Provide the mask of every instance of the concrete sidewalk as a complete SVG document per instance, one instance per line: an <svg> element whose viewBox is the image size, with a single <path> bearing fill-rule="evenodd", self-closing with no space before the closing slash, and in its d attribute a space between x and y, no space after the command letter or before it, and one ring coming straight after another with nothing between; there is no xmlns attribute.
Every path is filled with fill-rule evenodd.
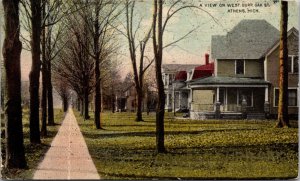
<svg viewBox="0 0 300 181"><path fill-rule="evenodd" d="M69 109L65 118L56 136L52 142L50 148L46 154L43 160L39 165L34 175L33 179L100 179L99 175L92 160L85 142L78 125L72 109Z"/></svg>

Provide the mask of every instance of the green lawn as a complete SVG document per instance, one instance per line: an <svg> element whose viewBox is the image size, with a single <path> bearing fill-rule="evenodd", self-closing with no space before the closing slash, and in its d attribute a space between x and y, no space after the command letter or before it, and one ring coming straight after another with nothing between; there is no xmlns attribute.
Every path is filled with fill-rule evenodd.
<svg viewBox="0 0 300 181"><path fill-rule="evenodd" d="M165 121L165 128L166 132L165 143L168 153L164 154L155 154L155 117L153 113L151 116L144 115L144 122L134 122L134 113L111 113L107 112L103 113L103 121L102 123L104 130L96 130L93 123L93 118L84 122L77 111L75 113L79 124L88 146L90 152L98 171L102 178L111 179L180 179L231 178L293 178L298 176L298 128L296 120L292 123L294 128L283 128L285 129L274 128L276 121L246 120L209 120L205 121L183 120L173 119L171 114L167 114Z"/></svg>
<svg viewBox="0 0 300 181"><path fill-rule="evenodd" d="M60 125L64 117L64 113L60 109L56 109L54 110L55 122L57 125L53 126L48 126L47 128L48 132L48 136L41 139L42 144L36 145L34 145L30 144L29 135L29 110L27 110L29 109L23 110L23 124L24 140L26 159L28 167L27 169L13 169L8 171L4 169L1 171L2 175L2 178L7 179L32 179L33 175L34 172L39 163L43 158L46 152L50 147L50 145L57 132ZM1 147L3 163L1 164L4 164L5 158L5 139L1 138ZM2 118L1 126L1 130L4 129L4 123Z"/></svg>

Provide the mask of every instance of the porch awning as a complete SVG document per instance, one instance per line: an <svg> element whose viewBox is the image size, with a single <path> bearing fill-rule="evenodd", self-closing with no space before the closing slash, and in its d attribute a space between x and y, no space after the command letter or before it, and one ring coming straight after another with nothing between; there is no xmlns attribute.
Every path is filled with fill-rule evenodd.
<svg viewBox="0 0 300 181"><path fill-rule="evenodd" d="M193 80L193 81L188 82L188 84L191 88L196 87L269 87L267 86L271 83L269 82L268 82L263 79L249 78L229 77L222 77L216 76L218 77L212 76L204 78L202 78Z"/></svg>

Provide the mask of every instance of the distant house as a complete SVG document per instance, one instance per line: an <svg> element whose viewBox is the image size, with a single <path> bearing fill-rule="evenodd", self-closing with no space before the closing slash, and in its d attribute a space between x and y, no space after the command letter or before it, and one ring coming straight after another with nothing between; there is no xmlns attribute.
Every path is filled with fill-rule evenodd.
<svg viewBox="0 0 300 181"><path fill-rule="evenodd" d="M122 106L124 105L124 110L128 112L136 112L137 110L137 93L133 83L125 89L124 96L120 101L119 105ZM155 111L157 103L157 94L154 90L146 89L146 87L144 87L144 94L142 104L142 111L144 112L148 111L147 112Z"/></svg>
<svg viewBox="0 0 300 181"><path fill-rule="evenodd" d="M132 85L128 86L128 87L125 91L125 95L126 101L125 106L125 110L129 112L134 112L136 111L137 103L137 94L133 83Z"/></svg>
<svg viewBox="0 0 300 181"><path fill-rule="evenodd" d="M187 97L188 91L188 89L184 89L184 84L183 86L182 82L186 81L187 73L188 71L199 65L189 64L163 64L162 67L162 73L164 85L164 89L166 98L165 103L165 110L168 111L172 111L174 106L173 100L175 100L176 100L175 105L179 109L180 106L179 101L179 97L183 98ZM176 82L175 89L175 90L173 88L173 83ZM174 90L176 93L175 94L176 98L174 99ZM175 80L175 79L177 73L177 80ZM185 107L185 104L181 107Z"/></svg>
<svg viewBox="0 0 300 181"><path fill-rule="evenodd" d="M232 118L230 117L245 118L263 118L269 114L276 114L276 96L277 92L276 85L278 85L278 59L279 61L278 51L279 31L265 20L243 20L224 36L213 36L211 50L214 61L214 75L208 77L200 78L188 81L188 86L191 91L191 105L190 114L191 118L196 119L214 117ZM289 97L291 106L289 110L294 114L297 106L295 95L297 97L296 84L298 80L294 74L298 73L298 68L295 64L298 60L298 38L296 30L292 29L289 34L289 44L291 72L290 77L290 93ZM272 93L269 89L273 89ZM270 108L270 103L273 104Z"/></svg>

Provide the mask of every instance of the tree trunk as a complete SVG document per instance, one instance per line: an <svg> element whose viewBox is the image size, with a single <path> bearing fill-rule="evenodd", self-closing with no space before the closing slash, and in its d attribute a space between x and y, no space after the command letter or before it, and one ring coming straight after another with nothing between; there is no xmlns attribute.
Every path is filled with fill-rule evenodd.
<svg viewBox="0 0 300 181"><path fill-rule="evenodd" d="M104 104L103 99L104 101L103 96L103 91L104 93L103 89L103 85L101 79L100 80L100 84L99 82L100 86L100 103L101 101L100 108L100 109L102 113L104 108Z"/></svg>
<svg viewBox="0 0 300 181"><path fill-rule="evenodd" d="M88 88L85 88L84 99L84 119L86 120L90 119L89 112L89 97Z"/></svg>
<svg viewBox="0 0 300 181"><path fill-rule="evenodd" d="M42 116L41 134L41 136L47 136L47 80L46 73L47 75L45 68L46 70L46 67L42 67L42 98L41 102ZM44 66L44 63L43 64Z"/></svg>
<svg viewBox="0 0 300 181"><path fill-rule="evenodd" d="M31 71L29 76L30 82L30 142L33 143L41 143L40 137L39 122L39 87L40 67L41 63L40 58L41 49L40 51L41 31L41 0L32 0L30 1L31 5L31 9L32 15L31 21L32 27L32 33L31 38L32 36L31 44L32 62Z"/></svg>
<svg viewBox="0 0 300 181"><path fill-rule="evenodd" d="M158 91L158 103L156 113L156 148L158 153L163 153L165 152L164 141L164 110L165 102L164 87L163 83L161 70L162 60L162 53L163 55L162 48L163 43L162 34L162 15L163 1L161 0L154 0L154 4L153 23L153 43L155 58L156 75ZM157 32L156 29L156 21L157 23Z"/></svg>
<svg viewBox="0 0 300 181"><path fill-rule="evenodd" d="M81 99L80 102L81 105L80 110L80 115L83 116L84 116L84 99Z"/></svg>
<svg viewBox="0 0 300 181"><path fill-rule="evenodd" d="M47 84L47 88L48 110L48 125L55 125L54 119L54 115L53 100L53 94L52 77L52 72L51 61L49 57L48 56L47 67L47 80L48 78ZM48 42L47 43L50 48L51 46L51 38L48 38Z"/></svg>
<svg viewBox="0 0 300 181"><path fill-rule="evenodd" d="M76 105L77 112L78 111L80 111L80 103L79 98L77 98Z"/></svg>
<svg viewBox="0 0 300 181"><path fill-rule="evenodd" d="M45 27L43 27L42 34L42 73L42 98L41 102L42 116L41 135L42 136L47 136L47 73L46 54L46 32ZM44 18L46 13L45 12L45 3L43 3L42 13L42 17Z"/></svg>
<svg viewBox="0 0 300 181"><path fill-rule="evenodd" d="M52 63L48 62L48 79L47 84L49 85L47 85L48 101L48 125L53 125L51 126L55 125L54 119L54 115L53 100L53 89L51 77L51 64Z"/></svg>
<svg viewBox="0 0 300 181"><path fill-rule="evenodd" d="M100 11L98 2L95 5L95 19L94 26L95 30L94 37L94 46L95 62L94 77L96 82L95 84L95 88L94 107L94 120L96 128L96 129L100 129L101 127L100 120L101 122L101 114L100 116L101 110L101 98L100 71L100 59L99 40L100 33L99 20L99 11Z"/></svg>
<svg viewBox="0 0 300 181"><path fill-rule="evenodd" d="M279 91L278 112L278 120L277 127L288 127L290 126L289 122L288 113L288 57L287 38L287 34L288 14L288 2L286 1L281 1L281 11L280 32L280 47L279 74Z"/></svg>
<svg viewBox="0 0 300 181"><path fill-rule="evenodd" d="M63 111L66 112L68 111L68 99L65 97L62 98L63 102Z"/></svg>
<svg viewBox="0 0 300 181"><path fill-rule="evenodd" d="M20 57L22 48L22 44L19 40L19 36L20 32L19 27L20 27L19 18L19 0L3 0L4 13L5 23L5 38L3 46L3 52L4 64L6 76L5 85L6 83L6 104L5 113L6 137L5 135L6 143L6 153L5 168L24 168L27 166L25 158L23 133L22 122L21 92L21 78Z"/></svg>
<svg viewBox="0 0 300 181"><path fill-rule="evenodd" d="M139 122L143 121L142 114L142 106L143 92L141 88L136 89L137 91L137 110L136 117L136 121Z"/></svg>

